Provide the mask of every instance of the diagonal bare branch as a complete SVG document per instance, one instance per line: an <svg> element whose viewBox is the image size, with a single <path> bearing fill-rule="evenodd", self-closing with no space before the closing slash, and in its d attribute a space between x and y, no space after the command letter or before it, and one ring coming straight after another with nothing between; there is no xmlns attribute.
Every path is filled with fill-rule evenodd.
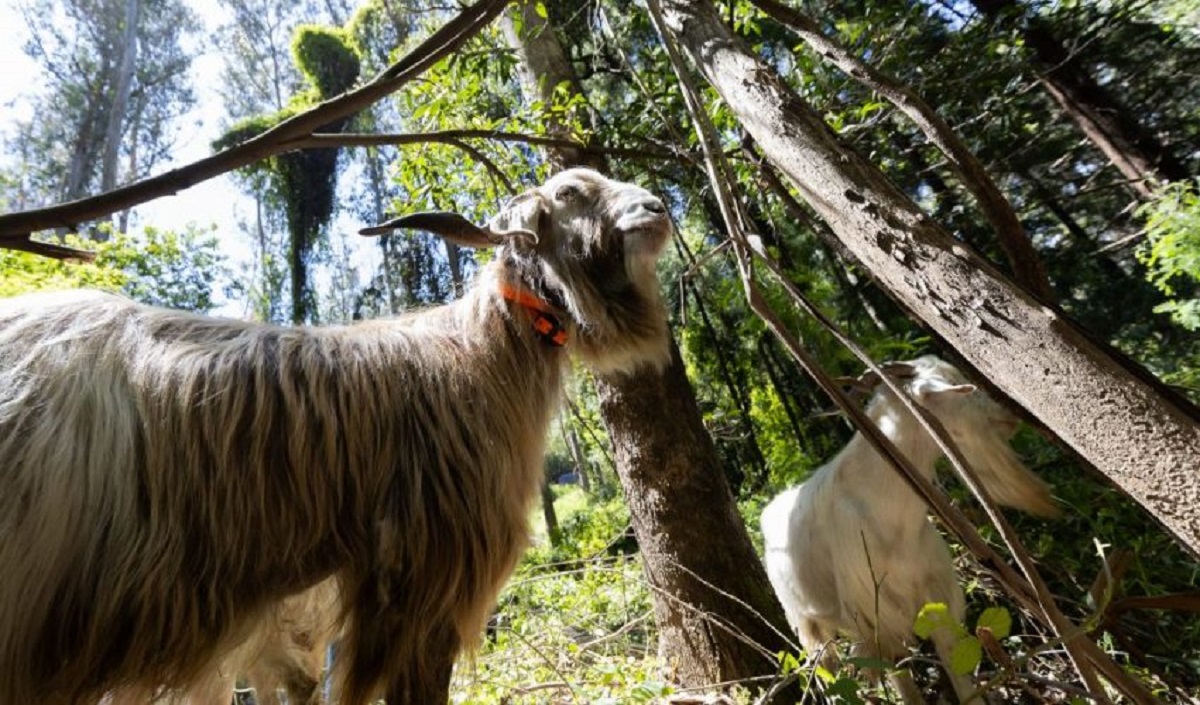
<svg viewBox="0 0 1200 705"><path fill-rule="evenodd" d="M0 247L29 250L36 246L30 238L33 232L55 228L73 228L79 223L101 217L181 190L270 156L295 149L295 144L330 122L353 115L393 92L457 49L487 26L508 5L508 0L480 0L462 12L409 53L361 87L318 105L283 122L266 132L241 144L187 165L96 196L34 210L0 215ZM52 250L40 249L39 254L52 254Z"/></svg>

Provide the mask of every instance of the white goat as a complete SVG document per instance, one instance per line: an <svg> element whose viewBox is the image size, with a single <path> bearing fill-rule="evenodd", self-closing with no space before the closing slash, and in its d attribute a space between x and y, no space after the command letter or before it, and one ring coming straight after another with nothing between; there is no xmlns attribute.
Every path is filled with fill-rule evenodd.
<svg viewBox="0 0 1200 705"><path fill-rule="evenodd" d="M857 653L892 660L904 655L915 640L913 625L919 610L928 602L946 603L953 618L963 621L966 601L955 575L948 547L928 519L925 502L859 432L833 460L816 471L809 480L780 494L769 503L761 517L767 572L791 625L805 649L815 654L841 632L857 640ZM1039 515L1055 514L1047 484L1022 465L1007 442L1017 426L1015 418L967 380L955 367L931 355L910 362L888 365L889 373L900 377L908 394L942 423L992 496L998 501ZM879 387L866 413L925 477L932 478L942 452L931 435L886 387ZM892 680L907 703L923 702L913 682L905 673ZM931 636L946 667L955 636L943 628ZM974 691L969 677L950 673L957 696L964 700Z"/></svg>
<svg viewBox="0 0 1200 705"><path fill-rule="evenodd" d="M663 202L642 189L574 168L525 193L482 228L455 214L418 214L380 227L420 227L466 247L499 247L460 301L403 318L334 328L286 328L155 309L99 292L35 295L0 301L0 600L0 705L95 703L105 692L188 692L257 630L281 600L334 576L344 613L336 670L343 704L362 705L382 696L393 704L446 702L454 656L477 640L496 595L528 541L527 514L541 481L545 432L560 395L569 349L598 371L618 371L668 360L666 321L653 265L672 231Z"/></svg>

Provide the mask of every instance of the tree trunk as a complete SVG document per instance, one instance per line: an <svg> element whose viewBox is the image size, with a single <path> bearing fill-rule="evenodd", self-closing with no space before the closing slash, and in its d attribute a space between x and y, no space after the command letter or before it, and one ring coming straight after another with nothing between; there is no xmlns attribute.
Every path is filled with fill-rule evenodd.
<svg viewBox="0 0 1200 705"><path fill-rule="evenodd" d="M1196 408L1103 345L1095 343L1056 310L1038 303L965 248L922 212L872 165L840 141L808 104L729 34L710 1L661 0L669 29L768 157L793 183L882 286L951 345L980 372L1155 516L1185 547L1200 556L1200 475L1195 471L1200 454L1200 429Z"/></svg>
<svg viewBox="0 0 1200 705"><path fill-rule="evenodd" d="M717 452L706 429L673 338L671 363L661 372L651 370L596 379L602 415L615 450L615 465L625 493L649 582L654 588L655 613L660 632L659 654L674 666L674 677L686 687L699 687L777 672L777 652L792 649L783 635L786 622L739 514L723 473ZM545 99L542 91L565 83L576 94L582 91L549 24L534 11L534 3L525 1L509 12L522 12L521 33L512 32L512 20L506 20L508 37L532 70L524 85L533 99ZM584 165L605 171L607 165L600 154L548 148L549 160L559 167ZM549 58L534 56L541 48L549 53Z"/></svg>
<svg viewBox="0 0 1200 705"><path fill-rule="evenodd" d="M1093 78L1085 65L1063 45L1042 20L1026 12L1025 8L1015 0L971 0L976 8L993 20L1014 18L1022 22L1021 31L1025 43L1032 52L1039 82L1070 119L1077 124L1087 137L1122 173L1141 197L1148 198L1153 195L1156 180L1181 181L1190 178L1185 167L1157 137L1138 122L1127 108Z"/></svg>
<svg viewBox="0 0 1200 705"><path fill-rule="evenodd" d="M137 63L138 45L138 28L141 0L125 0L123 22L121 37L121 53L116 69L112 99L109 107L105 129L101 167L101 191L108 191L117 186L120 147Z"/></svg>
<svg viewBox="0 0 1200 705"><path fill-rule="evenodd" d="M99 99L95 90L89 92L88 104L80 123L79 131L72 143L71 156L68 163L65 182L62 191L63 201L71 201L83 198L88 189L88 183L93 172L97 141L94 137L94 133L97 128L98 116L97 103Z"/></svg>
<svg viewBox="0 0 1200 705"><path fill-rule="evenodd" d="M538 13L536 1L520 0L502 16L501 25L506 40L520 58L519 70L523 91L530 100L542 102L546 116L548 134L559 137L568 137L568 126L562 124L560 115L550 113L556 89L564 83L573 94L580 93L579 84L568 57L551 24ZM604 157L597 155L589 155L574 149L559 147L547 150L551 160L561 167L568 165L584 165L599 169L603 167Z"/></svg>
<svg viewBox="0 0 1200 705"><path fill-rule="evenodd" d="M688 688L776 672L776 652L792 649L783 635L785 619L738 514L713 445L705 429L676 346L672 342L672 362L663 373L648 371L598 380L603 418L615 448L617 470L629 505L648 580L654 588L656 621L660 630L660 657L676 666L676 678Z"/></svg>
<svg viewBox="0 0 1200 705"><path fill-rule="evenodd" d="M550 483L550 477L543 478L541 493L541 497L543 514L547 532L547 536L551 546L557 547L561 542L561 533L554 503L555 496Z"/></svg>
<svg viewBox="0 0 1200 705"><path fill-rule="evenodd" d="M581 450L578 438L573 428L569 428L564 418L559 420L560 430L563 436L565 444L568 448L578 477L581 489L586 493L590 494L592 490L591 470L587 460Z"/></svg>

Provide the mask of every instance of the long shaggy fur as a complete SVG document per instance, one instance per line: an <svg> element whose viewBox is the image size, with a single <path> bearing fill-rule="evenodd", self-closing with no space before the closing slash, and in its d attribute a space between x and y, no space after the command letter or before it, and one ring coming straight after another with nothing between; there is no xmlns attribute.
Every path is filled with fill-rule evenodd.
<svg viewBox="0 0 1200 705"><path fill-rule="evenodd" d="M230 705L234 700L238 681L242 680L254 691L255 701L261 705L282 705L280 691L285 691L288 705L318 705L323 702L323 686L328 648L337 637L340 610L335 578L329 578L301 593L282 600L258 626L252 635L223 657L220 666L189 686L187 692L166 691L158 687L139 686L118 688L101 701L101 705ZM335 692L331 703L339 702Z"/></svg>
<svg viewBox="0 0 1200 705"><path fill-rule="evenodd" d="M964 618L965 600L955 575L948 547L927 518L926 504L859 433L840 453L804 483L783 492L769 503L761 517L768 575L803 646L814 654L841 632L855 638L858 652L893 660L903 655L914 641L913 623L923 604L943 602L960 622ZM912 398L939 419L995 500L1037 514L1055 514L1047 484L1022 465L1008 443L1017 421L952 366L930 355L911 362L913 375L902 384ZM935 440L886 388L879 389L869 405L866 413L922 474L931 479L942 453ZM952 634L939 632L932 637L945 661L953 641ZM952 680L960 699L972 692L969 680L958 675ZM922 702L909 682L901 685L907 702Z"/></svg>
<svg viewBox="0 0 1200 705"><path fill-rule="evenodd" d="M671 227L660 202L641 189L583 170L570 170L523 196L524 237L493 233L501 249L460 301L405 318L332 328L293 328L212 318L142 306L112 295L84 291L0 300L0 579L0 705L89 703L120 689L185 690L213 671L265 621L281 600L334 576L344 607L339 663L342 702L358 705L384 695L393 705L445 701L454 654L475 640L496 594L527 542L526 514L540 482L544 433L558 400L567 357L532 333L529 312L499 295L501 285L524 287L561 308L575 351L602 369L622 369L666 359L665 319L652 269Z"/></svg>

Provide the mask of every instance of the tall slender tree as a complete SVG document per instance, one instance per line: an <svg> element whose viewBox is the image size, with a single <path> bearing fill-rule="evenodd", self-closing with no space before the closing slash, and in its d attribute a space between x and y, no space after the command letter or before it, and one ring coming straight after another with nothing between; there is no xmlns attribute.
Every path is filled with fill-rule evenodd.
<svg viewBox="0 0 1200 705"><path fill-rule="evenodd" d="M167 128L195 103L188 73L191 60L183 39L198 29L197 16L180 0L31 0L21 6L31 37L24 50L41 66L44 87L32 97L34 117L17 125L6 146L23 159L16 169L21 175L15 200L31 205L78 198L138 179L169 158L177 133Z"/></svg>
<svg viewBox="0 0 1200 705"><path fill-rule="evenodd" d="M715 447L707 431L676 344L672 338L670 363L665 369L606 376L597 380L603 418L614 447L616 466L630 510L648 580L655 589L655 613L660 632L659 654L676 668L683 685L698 687L776 673L775 654L788 648L783 615L736 508ZM548 133L569 136L571 127L555 120L555 99L583 95L579 82L553 27L533 0L522 0L503 19L506 37L523 60L522 82L529 100L542 102L547 111ZM584 166L606 171L611 167L598 153L548 147L546 153L555 167Z"/></svg>

